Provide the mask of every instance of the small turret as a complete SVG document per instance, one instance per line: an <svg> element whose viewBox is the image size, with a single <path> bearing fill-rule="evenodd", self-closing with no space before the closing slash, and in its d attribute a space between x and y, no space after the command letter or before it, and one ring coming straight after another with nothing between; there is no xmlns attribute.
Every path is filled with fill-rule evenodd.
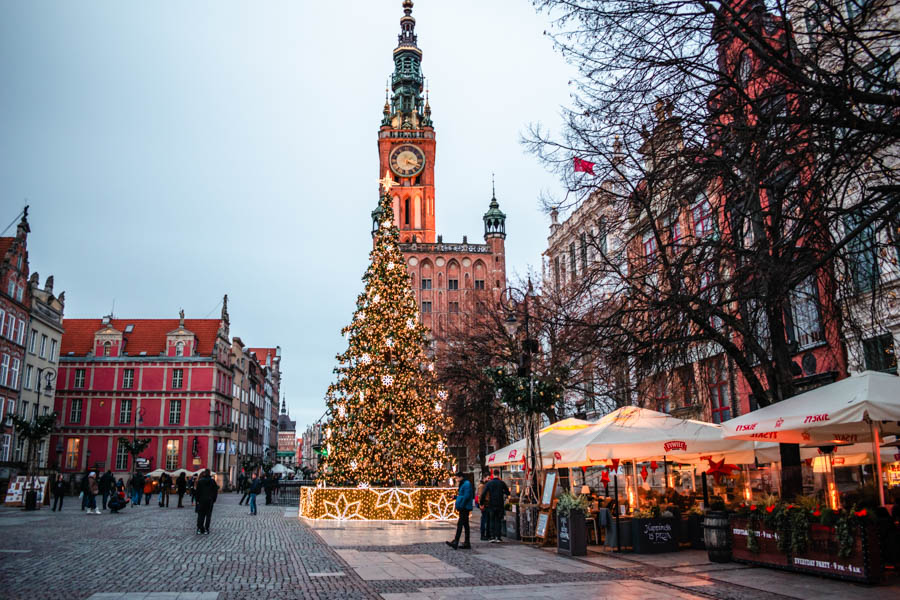
<svg viewBox="0 0 900 600"><path fill-rule="evenodd" d="M500 210L498 202L496 198L495 186L492 175L492 198L489 206L489 210L484 214L483 218L485 226L485 240L495 237L505 239L506 235L505 228L505 223L506 215Z"/></svg>

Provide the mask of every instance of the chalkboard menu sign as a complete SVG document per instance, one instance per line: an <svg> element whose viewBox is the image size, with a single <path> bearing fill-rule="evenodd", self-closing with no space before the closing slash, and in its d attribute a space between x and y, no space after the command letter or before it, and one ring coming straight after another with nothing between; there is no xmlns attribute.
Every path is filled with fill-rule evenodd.
<svg viewBox="0 0 900 600"><path fill-rule="evenodd" d="M632 540L635 553L655 553L678 551L677 528L678 524L674 518L656 518L654 519L633 519L632 524Z"/></svg>

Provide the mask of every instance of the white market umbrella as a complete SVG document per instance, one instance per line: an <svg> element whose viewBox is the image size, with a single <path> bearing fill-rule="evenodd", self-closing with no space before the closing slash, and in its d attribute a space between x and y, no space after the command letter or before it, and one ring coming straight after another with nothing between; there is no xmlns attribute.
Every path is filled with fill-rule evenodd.
<svg viewBox="0 0 900 600"><path fill-rule="evenodd" d="M759 440L810 445L834 445L871 442L874 447L873 455L879 455L880 437L884 432L897 433L900 419L900 377L880 372L867 371L768 406L722 423L724 437L731 439ZM881 460L875 460L879 495L884 505Z"/></svg>
<svg viewBox="0 0 900 600"><path fill-rule="evenodd" d="M294 471L280 463L274 466L271 470L272 473L279 474L293 474Z"/></svg>
<svg viewBox="0 0 900 600"><path fill-rule="evenodd" d="M606 461L615 459L644 461L664 458L673 462L695 463L710 459L727 457L729 461L746 464L754 462L756 448L752 442L723 439L721 427L715 424L679 418L660 412L633 406L621 407L600 420L578 437L586 448L586 458L591 461Z"/></svg>
<svg viewBox="0 0 900 600"><path fill-rule="evenodd" d="M159 468L155 470L148 473L147 474L146 476L151 477L158 477L165 473L165 470Z"/></svg>
<svg viewBox="0 0 900 600"><path fill-rule="evenodd" d="M568 418L546 426L538 432L542 458L555 459L555 453L560 453L575 436L579 432L592 426L592 422L574 418ZM487 463L488 468L521 463L525 456L526 446L526 440L522 439L499 450L488 456ZM574 465L560 465L561 460L556 460L557 466L576 466Z"/></svg>

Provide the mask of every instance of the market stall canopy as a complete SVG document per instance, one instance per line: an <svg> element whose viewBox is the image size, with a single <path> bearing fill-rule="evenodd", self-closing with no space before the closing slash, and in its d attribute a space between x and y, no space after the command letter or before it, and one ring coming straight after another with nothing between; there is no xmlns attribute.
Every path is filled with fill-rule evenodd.
<svg viewBox="0 0 900 600"><path fill-rule="evenodd" d="M586 448L586 458L592 463L614 459L629 460L655 460L665 458L673 462L691 463L715 459L727 458L729 462L742 463L754 463L755 445L751 442L723 439L720 425L679 418L660 412L633 406L620 408L605 416L579 436L578 442Z"/></svg>
<svg viewBox="0 0 900 600"><path fill-rule="evenodd" d="M897 433L900 419L900 377L878 372L867 371L768 406L722 423L723 436L730 439L759 440L810 445L843 444L872 441L872 423L881 423L882 433Z"/></svg>
<svg viewBox="0 0 900 600"><path fill-rule="evenodd" d="M592 422L574 418L568 418L547 426L539 431L539 436L542 459L554 458L554 452L559 452L566 440L570 440L579 432L592 426ZM521 463L525 455L526 445L526 440L522 439L499 450L489 455L486 463L489 468Z"/></svg>
<svg viewBox="0 0 900 600"><path fill-rule="evenodd" d="M155 470L150 472L146 474L146 476L151 477L160 477L163 473L167 472L163 469L157 469Z"/></svg>
<svg viewBox="0 0 900 600"><path fill-rule="evenodd" d="M274 466L271 470L272 473L279 474L292 474L295 472L284 465L279 463Z"/></svg>

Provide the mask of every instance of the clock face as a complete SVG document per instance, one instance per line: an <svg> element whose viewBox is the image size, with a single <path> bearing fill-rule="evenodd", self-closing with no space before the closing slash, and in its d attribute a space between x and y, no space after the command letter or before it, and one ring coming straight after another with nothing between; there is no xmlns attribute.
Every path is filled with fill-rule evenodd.
<svg viewBox="0 0 900 600"><path fill-rule="evenodd" d="M404 144L396 147L391 151L389 159L390 166L393 172L399 176L404 177L412 177L420 173L423 169L425 165L425 158L424 154L420 148L416 146L408 144Z"/></svg>

